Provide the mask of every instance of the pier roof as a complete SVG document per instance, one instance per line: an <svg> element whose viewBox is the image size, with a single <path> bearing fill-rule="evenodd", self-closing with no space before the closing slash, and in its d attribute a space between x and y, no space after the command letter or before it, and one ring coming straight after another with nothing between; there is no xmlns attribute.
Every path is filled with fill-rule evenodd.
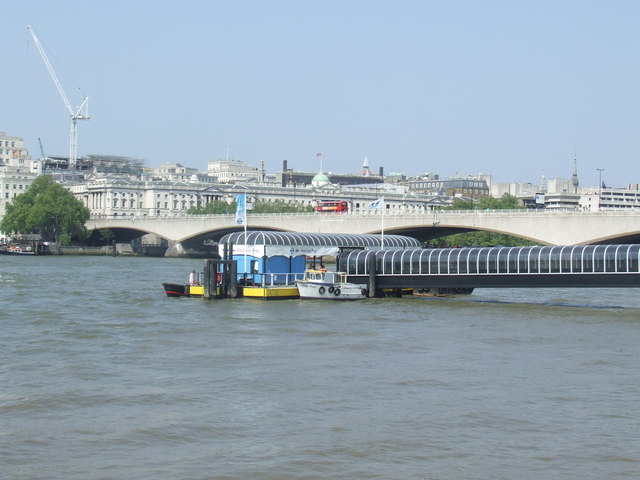
<svg viewBox="0 0 640 480"><path fill-rule="evenodd" d="M220 244L228 243L250 245L301 247L310 246L320 246L342 248L380 248L382 241L382 235L364 234L334 234L281 232L269 231L249 231L245 232L236 232L228 234L221 238ZM413 248L420 247L420 242L412 237L397 235L384 235L384 248Z"/></svg>

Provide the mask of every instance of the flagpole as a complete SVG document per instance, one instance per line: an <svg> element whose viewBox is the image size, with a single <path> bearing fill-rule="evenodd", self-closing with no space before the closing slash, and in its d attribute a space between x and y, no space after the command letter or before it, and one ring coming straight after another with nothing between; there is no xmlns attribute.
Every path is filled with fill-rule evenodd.
<svg viewBox="0 0 640 480"><path fill-rule="evenodd" d="M384 212L385 210L384 197L382 197L381 208L382 206L381 217L381 248L384 249Z"/></svg>
<svg viewBox="0 0 640 480"><path fill-rule="evenodd" d="M244 257L244 268L245 278L246 280L247 266L247 224L246 213L245 211L244 231L244 247L245 252Z"/></svg>

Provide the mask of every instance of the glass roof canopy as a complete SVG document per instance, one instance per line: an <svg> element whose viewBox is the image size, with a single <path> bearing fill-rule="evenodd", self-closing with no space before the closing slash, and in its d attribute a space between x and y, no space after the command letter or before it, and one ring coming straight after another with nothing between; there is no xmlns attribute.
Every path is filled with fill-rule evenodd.
<svg viewBox="0 0 640 480"><path fill-rule="evenodd" d="M639 267L640 245L588 245L578 246L446 248L444 249L415 249L380 251L355 251L346 253L339 258L338 269L350 275L369 275L369 256L375 255L376 275L421 276L521 275L578 274L615 274L640 273Z"/></svg>
<svg viewBox="0 0 640 480"><path fill-rule="evenodd" d="M221 238L220 244L232 243L236 245L261 245L265 246L276 245L289 247L294 246L319 246L345 248L380 248L382 236L369 234L333 234L311 233L299 233L268 231L248 231L247 233L241 232L230 233ZM411 237L396 235L384 235L384 248L415 248L420 247L420 242Z"/></svg>

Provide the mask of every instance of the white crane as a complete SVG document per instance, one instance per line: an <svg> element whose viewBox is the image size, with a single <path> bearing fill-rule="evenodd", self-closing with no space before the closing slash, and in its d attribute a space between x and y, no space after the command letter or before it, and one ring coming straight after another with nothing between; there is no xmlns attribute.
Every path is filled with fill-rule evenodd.
<svg viewBox="0 0 640 480"><path fill-rule="evenodd" d="M70 147L69 168L75 168L77 159L77 120L89 120L90 118L88 111L88 97L85 96L80 106L74 109L68 99L47 56L43 47L31 26L27 26L43 60L58 91L71 117L70 142Z"/></svg>

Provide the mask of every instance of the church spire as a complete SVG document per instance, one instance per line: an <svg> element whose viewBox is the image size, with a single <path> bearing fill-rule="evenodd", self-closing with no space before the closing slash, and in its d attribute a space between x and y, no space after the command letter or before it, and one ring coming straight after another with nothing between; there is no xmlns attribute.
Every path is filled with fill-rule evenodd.
<svg viewBox="0 0 640 480"><path fill-rule="evenodd" d="M360 172L360 175L366 176L370 176L371 173L367 156L365 156L364 159L362 168Z"/></svg>
<svg viewBox="0 0 640 480"><path fill-rule="evenodd" d="M577 154L575 148L574 151L574 159L573 172L571 181L574 191L573 193L578 193L579 182L577 172Z"/></svg>

